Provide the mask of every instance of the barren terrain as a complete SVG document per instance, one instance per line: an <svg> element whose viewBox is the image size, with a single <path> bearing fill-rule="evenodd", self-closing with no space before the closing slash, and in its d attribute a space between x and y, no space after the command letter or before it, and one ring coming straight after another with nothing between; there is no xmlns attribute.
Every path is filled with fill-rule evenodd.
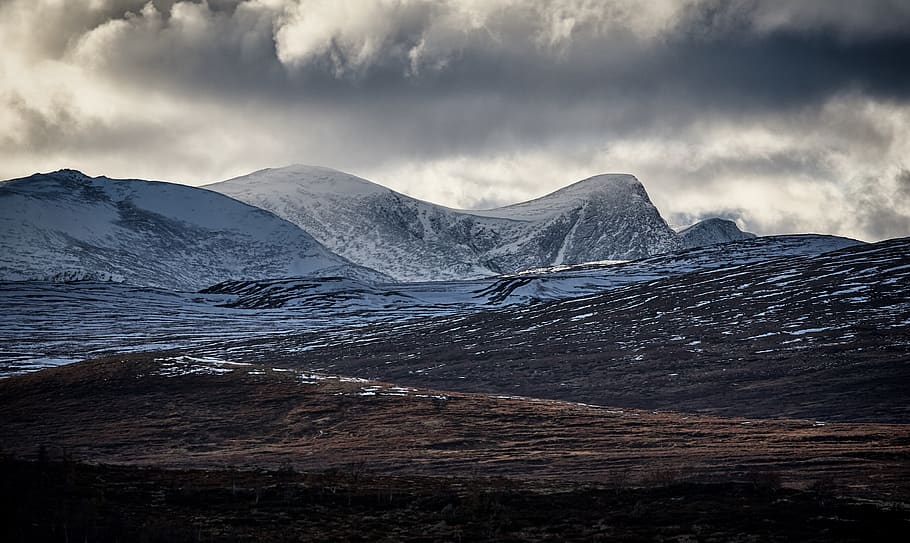
<svg viewBox="0 0 910 543"><path fill-rule="evenodd" d="M744 534L764 534L766 540L862 540L873 534L885 541L910 520L906 504L910 496L910 430L906 425L732 418L635 410L529 398L420 389L358 379L222 361L150 354L87 361L0 381L0 447L9 458L3 462L7 541L139 539L145 541L268 540L551 540L665 540L746 541Z"/></svg>

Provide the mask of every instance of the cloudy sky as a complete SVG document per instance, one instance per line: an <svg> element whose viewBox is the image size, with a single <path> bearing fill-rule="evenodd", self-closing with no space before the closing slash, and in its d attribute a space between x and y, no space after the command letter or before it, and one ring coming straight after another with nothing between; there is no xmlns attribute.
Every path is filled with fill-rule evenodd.
<svg viewBox="0 0 910 543"><path fill-rule="evenodd" d="M0 179L71 166L93 175L158 179L201 185L268 167L299 163L323 165L354 173L412 195L458 208L490 207L532 198L596 173L625 172L637 174L668 221L681 224L706 216L727 216L756 233L827 232L873 240L910 235L910 2L903 0L738 1L670 0L246 0L0 0Z"/></svg>

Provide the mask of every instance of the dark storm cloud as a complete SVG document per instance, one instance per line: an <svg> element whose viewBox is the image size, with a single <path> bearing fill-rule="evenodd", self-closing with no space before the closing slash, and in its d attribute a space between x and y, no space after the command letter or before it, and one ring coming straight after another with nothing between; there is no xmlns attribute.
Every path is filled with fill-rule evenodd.
<svg viewBox="0 0 910 543"><path fill-rule="evenodd" d="M843 30L826 25L813 28L786 28L760 32L747 26L725 26L704 22L704 14L713 11L705 5L675 22L671 30L657 38L641 37L616 24L594 29L591 23L579 25L560 47L541 45L539 11L511 7L489 18L483 28L463 30L416 64L410 56L425 37L432 39L438 21L431 6L420 5L401 11L379 38L376 53L365 63L335 37L312 55L282 63L276 55L271 23L281 18L274 12L243 14L230 2L228 8L206 10L209 20L204 39L187 34L169 20L171 2L158 2L160 23L142 25L143 16L120 13L120 19L134 21L133 29L104 54L103 66L113 75L138 84L158 86L172 84L234 98L237 92L260 92L289 101L352 100L359 98L411 100L494 95L520 100L554 100L563 105L582 100L612 104L607 100L668 102L677 107L762 110L811 105L839 92L856 91L883 98L905 100L910 96L910 71L903 68L910 55L910 33L874 35L860 39L846 40ZM910 15L905 14L906 25L910 28ZM864 9L876 11L867 1ZM123 4L134 9L136 2Z"/></svg>
<svg viewBox="0 0 910 543"><path fill-rule="evenodd" d="M910 16L910 6L903 0L875 0L863 2L852 0L811 0L803 1L781 0L707 0L699 2L689 3L683 11L681 17L685 22L680 26L705 35L727 32L766 32L781 29L805 30L822 29L833 32L845 40L852 41L883 36L907 35L910 31L905 23Z"/></svg>
<svg viewBox="0 0 910 543"><path fill-rule="evenodd" d="M338 112L338 121L329 131L339 138L354 138L378 128L395 136L374 147L376 154L399 153L433 156L454 152L495 152L496 148L575 138L606 138L645 132L667 133L712 116L754 122L766 115L788 115L824 105L831 97L846 93L904 103L910 98L910 71L903 68L910 55L910 33L870 33L867 22L860 38L831 22L770 29L755 28L752 19L763 4L750 2L696 5L671 22L669 29L656 36L643 36L619 22L590 16L576 24L570 34L554 45L546 42L545 7L509 3L490 14L479 28L439 29L448 22L445 4L398 3L374 38L373 52L364 60L359 41L346 42L341 29L303 52L295 53L292 34L281 34L281 28L293 28L294 20L279 9L240 9L237 2L210 3L199 11L203 25L175 17L172 1L152 3L158 9L142 11L142 2L112 2L105 14L125 27L108 41L91 42L91 33L105 34L96 12L88 35L84 23L62 30L73 56L96 63L100 73L125 85L232 104L240 100L272 108L299 109L302 122L309 107ZM893 16L878 23L893 29L895 17L908 15L884 1L881 8ZM280 60L282 43L290 51ZM809 23L819 19L802 14Z"/></svg>
<svg viewBox="0 0 910 543"><path fill-rule="evenodd" d="M709 41L675 38L659 43L579 39L561 59L525 50L494 51L474 46L462 51L440 72L423 72L419 78L402 78L400 63L377 64L357 81L338 80L310 65L300 86L312 93L307 99L330 106L339 102L356 109L363 119L387 128L403 123L397 135L432 154L451 152L453 146L468 153L518 143L535 143L554 139L599 137L603 139L640 134L656 134L667 138L682 127L712 118L760 124L765 118L814 113L834 97L849 94L871 99L906 103L910 97L910 71L903 67L910 54L910 38L887 38L847 44L828 31L799 34L778 32L759 36L727 36ZM415 121L433 133L409 133ZM621 55L599 53L615 46L623 50ZM444 123L446 131L434 130Z"/></svg>
<svg viewBox="0 0 910 543"><path fill-rule="evenodd" d="M910 171L902 170L894 178L890 184L880 179L870 178L865 180L853 194L857 205L858 218L864 229L877 239L907 236L910 232Z"/></svg>
<svg viewBox="0 0 910 543"><path fill-rule="evenodd" d="M283 86L290 100L343 91L345 97L367 92L420 94L493 92L571 99L592 94L678 89L697 99L703 89L755 98L760 105L776 99L801 103L853 84L874 94L907 96L909 76L900 68L910 47L910 33L873 35L860 39L845 39L845 30L829 25L760 31L745 23L761 4L750 2L693 5L659 37L641 37L617 21L590 16L577 25L559 46L549 47L539 39L546 30L540 16L547 10L532 3L505 3L476 29L453 29L418 72L410 55L425 38L433 39L447 4L403 3L391 15L368 64L361 67L349 48L332 34L315 54L288 62L293 65L289 77L262 77L280 63L274 47L276 25L290 25L283 9L238 10L241 1L208 1L200 10L208 23L197 36L172 18L175 0L125 0L102 3L102 9L47 10L44 20L54 31L38 33L57 44L52 53L61 56L86 34L114 21L129 22L129 30L102 52L112 76L161 84L171 80L212 91L231 92L235 88L222 84L229 81L246 89L258 85L264 90ZM878 21L886 28L910 26L910 12L902 10ZM863 2L862 11L892 13L893 2ZM853 2L844 4L843 11L855 11ZM155 10L142 11L147 4Z"/></svg>

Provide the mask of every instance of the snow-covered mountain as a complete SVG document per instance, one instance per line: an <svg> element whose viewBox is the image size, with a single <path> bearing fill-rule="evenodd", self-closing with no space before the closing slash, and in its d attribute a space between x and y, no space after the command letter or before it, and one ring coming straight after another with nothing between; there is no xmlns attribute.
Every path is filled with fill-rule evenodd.
<svg viewBox="0 0 910 543"><path fill-rule="evenodd" d="M401 280L440 280L473 278L547 266L602 260L629 260L665 253L681 247L680 238L667 224L651 202L643 186L634 176L622 174L599 175L579 182L538 199L496 209L481 211L455 210L410 197L361 178L328 168L297 165L283 168L264 170L205 187L267 210L300 226L328 248L358 264L371 267Z"/></svg>
<svg viewBox="0 0 910 543"><path fill-rule="evenodd" d="M678 231L683 247L690 248L700 247L715 244L755 238L755 234L740 230L736 223L730 220L719 218L708 218Z"/></svg>
<svg viewBox="0 0 910 543"><path fill-rule="evenodd" d="M163 182L93 178L69 169L0 183L0 281L84 279L121 281L137 285L193 290L230 279L258 279L319 274L349 276L365 279L382 278L381 274L355 265L328 250L300 228L272 214L208 190Z"/></svg>

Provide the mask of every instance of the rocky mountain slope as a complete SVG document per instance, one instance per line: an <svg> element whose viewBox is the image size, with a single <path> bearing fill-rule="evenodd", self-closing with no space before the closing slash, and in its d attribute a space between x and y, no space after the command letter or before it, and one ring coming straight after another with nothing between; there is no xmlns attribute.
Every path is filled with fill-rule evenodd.
<svg viewBox="0 0 910 543"><path fill-rule="evenodd" d="M679 238L660 216L640 182L631 175L619 174L600 175L579 182L538 199L493 210L477 211L455 210L406 196L361 178L326 168L297 165L278 169L268 169L205 187L270 211L300 226L333 251L359 264L366 265L401 280L416 281L475 278L538 267L603 260L630 260L668 252L681 247Z"/></svg>
<svg viewBox="0 0 910 543"><path fill-rule="evenodd" d="M273 339L262 355L254 355L255 341L247 343L249 360L266 360L304 369L332 367L332 371L404 384L455 390L506 393L607 405L743 416L813 418L817 420L874 420L906 423L910 418L904 384L910 376L910 237L845 248L818 256L782 259L684 274L627 285L580 297L373 327L329 340L319 333L288 336L279 356Z"/></svg>
<svg viewBox="0 0 910 543"><path fill-rule="evenodd" d="M161 182L92 178L70 169L0 183L0 280L111 280L146 286L192 290L230 279L252 279L310 275L351 275L363 278L378 278L382 275L355 265L329 251L301 229L272 214L208 190Z"/></svg>
<svg viewBox="0 0 910 543"><path fill-rule="evenodd" d="M490 308L591 295L632 284L677 276L704 270L713 270L769 261L821 255L827 252L863 244L856 240L834 236L812 235L789 235L764 237L688 249L628 262L608 263L594 263L533 269L516 273L475 280L392 284L367 284L351 280L293 280L228 281L205 289L202 293L231 295L237 298L227 304L233 307L255 309L289 307L324 310L331 312L348 309L374 315L393 310L398 317L425 311L434 314L472 308Z"/></svg>
<svg viewBox="0 0 910 543"><path fill-rule="evenodd" d="M218 356L268 352L299 353L296 343L284 341L286 336L319 331L323 340L306 345L329 345L382 323L410 321L512 306L516 308L537 301L552 301L599 294L625 286L705 271L776 261L786 263L863 243L833 236L803 235L767 237L685 250L622 264L589 264L539 269L512 275L466 281L440 281L420 283L376 283L341 277L300 278L226 281L197 293L184 293L112 283L87 282L69 283L36 282L0 283L0 333L5 341L0 353L0 377L116 352L185 348Z"/></svg>

